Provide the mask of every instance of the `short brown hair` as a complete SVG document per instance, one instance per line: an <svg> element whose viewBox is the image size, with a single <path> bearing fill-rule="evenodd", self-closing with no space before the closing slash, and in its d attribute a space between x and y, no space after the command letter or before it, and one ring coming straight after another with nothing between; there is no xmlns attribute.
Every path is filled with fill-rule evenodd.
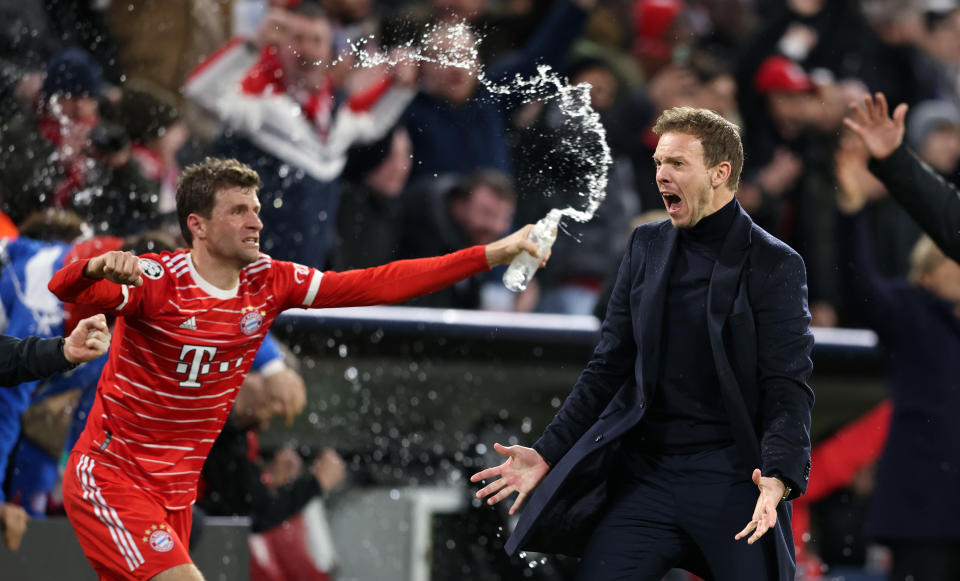
<svg viewBox="0 0 960 581"><path fill-rule="evenodd" d="M187 224L187 219L190 214L194 213L209 219L215 204L215 196L218 191L234 187L249 188L260 188L260 179L256 171L235 159L220 159L207 157L203 162L189 166L181 173L176 194L177 213L182 235L188 246L192 246L193 238Z"/></svg>
<svg viewBox="0 0 960 581"><path fill-rule="evenodd" d="M84 236L92 233L92 229L81 216L72 211L58 208L45 208L47 209L32 211L18 226L19 235L42 241L57 241L71 243Z"/></svg>
<svg viewBox="0 0 960 581"><path fill-rule="evenodd" d="M499 170L488 168L476 170L462 179L457 184L449 193L449 200L460 200L469 198L478 187L485 186L494 192L499 199L516 203L517 197L512 179L505 173Z"/></svg>
<svg viewBox="0 0 960 581"><path fill-rule="evenodd" d="M666 133L681 133L695 136L700 140L704 153L704 161L707 167L712 167L724 161L730 162L731 172L727 183L732 191L737 192L743 164L744 155L739 129L736 125L714 112L706 109L687 107L674 107L663 112L657 120L653 128L654 133L660 136Z"/></svg>

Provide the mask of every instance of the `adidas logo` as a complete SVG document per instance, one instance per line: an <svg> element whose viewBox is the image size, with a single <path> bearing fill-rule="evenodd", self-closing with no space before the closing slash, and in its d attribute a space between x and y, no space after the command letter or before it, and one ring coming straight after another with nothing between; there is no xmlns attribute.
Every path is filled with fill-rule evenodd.
<svg viewBox="0 0 960 581"><path fill-rule="evenodd" d="M178 326L182 329L193 330L197 330L197 325L195 317L192 316Z"/></svg>

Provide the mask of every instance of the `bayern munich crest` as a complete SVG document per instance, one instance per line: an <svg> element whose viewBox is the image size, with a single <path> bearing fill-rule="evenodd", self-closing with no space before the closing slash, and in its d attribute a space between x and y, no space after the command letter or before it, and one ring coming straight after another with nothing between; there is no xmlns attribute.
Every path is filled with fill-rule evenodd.
<svg viewBox="0 0 960 581"><path fill-rule="evenodd" d="M174 538L164 523L159 525L154 525L145 531L145 535L142 540L148 543L153 550L162 553L171 551L174 547L175 543Z"/></svg>
<svg viewBox="0 0 960 581"><path fill-rule="evenodd" d="M240 322L240 328L242 333L246 335L251 335L257 332L263 325L263 317L266 313L262 311L258 311L253 307L244 307L242 316Z"/></svg>

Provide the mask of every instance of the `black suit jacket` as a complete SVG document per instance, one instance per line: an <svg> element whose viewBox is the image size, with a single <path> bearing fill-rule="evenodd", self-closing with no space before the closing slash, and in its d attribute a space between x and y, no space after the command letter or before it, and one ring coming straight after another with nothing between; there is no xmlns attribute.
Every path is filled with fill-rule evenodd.
<svg viewBox="0 0 960 581"><path fill-rule="evenodd" d="M29 337L21 339L0 334L0 386L14 386L26 382L50 376L57 372L67 370L73 367L66 359L62 350L63 338L49 338Z"/></svg>
<svg viewBox="0 0 960 581"><path fill-rule="evenodd" d="M534 447L553 466L532 496L505 548L512 553L524 549L575 554L582 550L605 501L606 480L622 435L642 420L660 360L662 316L670 267L677 245L678 231L667 221L639 226L633 233L614 286L598 346L572 392ZM726 237L712 275L708 293L708 329L723 396L740 454L767 475L778 474L793 487L792 498L805 491L810 469L810 428L813 393L806 381L813 368L810 356L814 339L809 329L805 268L799 254L755 225L739 207L739 213ZM793 581L794 565L789 503L781 503L775 536L781 580Z"/></svg>
<svg viewBox="0 0 960 581"><path fill-rule="evenodd" d="M925 163L921 162L906 145L902 145L884 160L871 160L869 168L884 184L890 193L907 211L911 216L948 256L954 260L960 262L960 192Z"/></svg>

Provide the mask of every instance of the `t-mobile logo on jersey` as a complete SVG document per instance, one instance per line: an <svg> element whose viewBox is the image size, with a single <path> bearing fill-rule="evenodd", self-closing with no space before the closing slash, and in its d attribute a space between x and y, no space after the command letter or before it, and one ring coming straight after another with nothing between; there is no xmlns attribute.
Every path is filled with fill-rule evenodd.
<svg viewBox="0 0 960 581"><path fill-rule="evenodd" d="M217 351L217 347L185 344L181 348L180 361L175 369L177 373L188 374L187 379L178 383L182 387L190 387L194 388L201 387L201 383L197 381L200 376L210 373L212 364L221 374L230 370L231 362L225 360L216 364L213 360ZM238 367L243 362L241 357L233 362L233 367Z"/></svg>

